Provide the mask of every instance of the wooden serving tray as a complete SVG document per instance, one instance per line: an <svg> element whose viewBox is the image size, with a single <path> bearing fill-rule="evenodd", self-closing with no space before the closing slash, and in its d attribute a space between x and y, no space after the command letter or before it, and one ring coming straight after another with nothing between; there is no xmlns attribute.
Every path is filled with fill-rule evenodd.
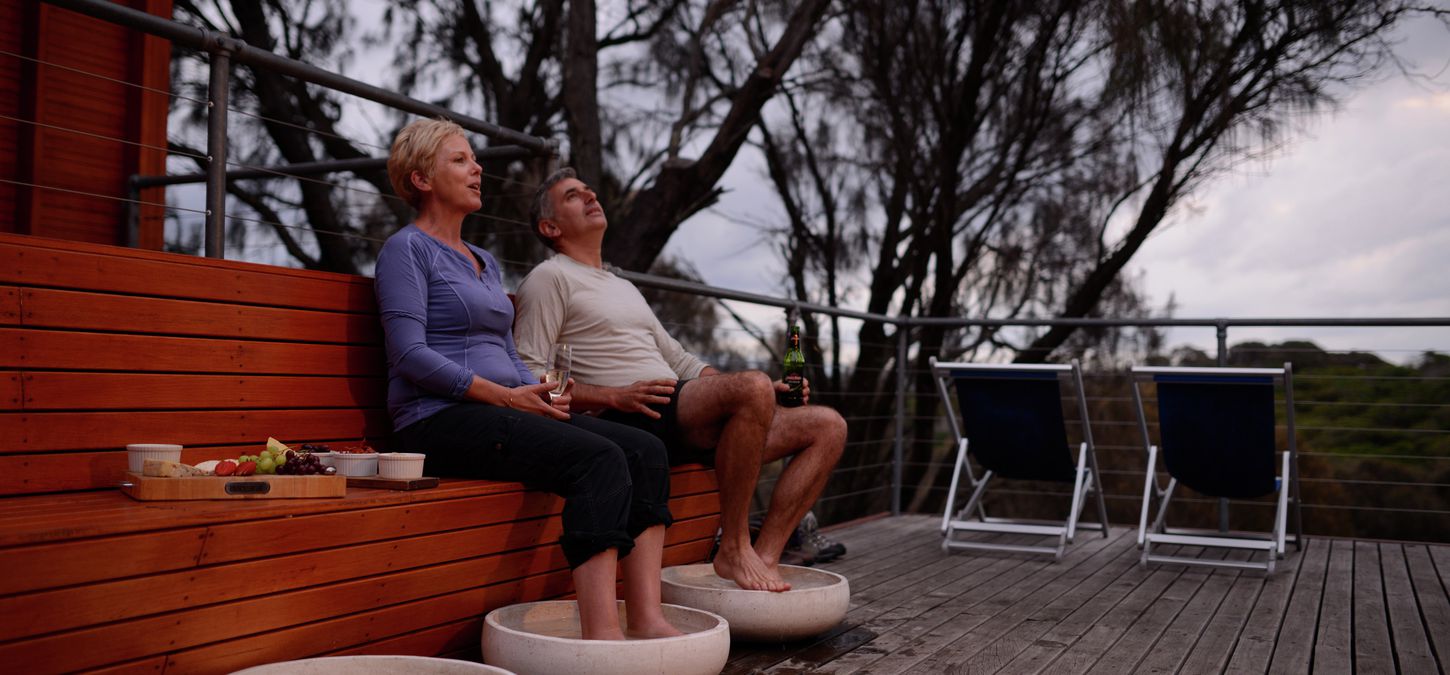
<svg viewBox="0 0 1450 675"><path fill-rule="evenodd" d="M368 476L366 477L347 477L347 483L348 487L400 490L407 491L432 488L439 486L439 478L435 477L405 478L386 478L378 476Z"/></svg>
<svg viewBox="0 0 1450 675"><path fill-rule="evenodd" d="M206 476L171 478L149 477L128 471L127 482L121 485L121 491L135 499L146 501L212 499L253 499L341 497L346 495L347 479L342 476L294 476L256 475L244 477L226 477Z"/></svg>

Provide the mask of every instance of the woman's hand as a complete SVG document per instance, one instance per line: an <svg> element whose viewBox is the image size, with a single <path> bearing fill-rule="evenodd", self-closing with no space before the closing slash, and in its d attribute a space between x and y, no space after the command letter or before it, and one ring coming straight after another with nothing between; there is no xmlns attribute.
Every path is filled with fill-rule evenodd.
<svg viewBox="0 0 1450 675"><path fill-rule="evenodd" d="M571 405L573 397L573 392L575 381L571 376L567 382L563 393L552 399L551 406L557 410L567 413L571 412Z"/></svg>
<svg viewBox="0 0 1450 675"><path fill-rule="evenodd" d="M548 392L556 386L551 383L541 383L510 388L506 390L503 406L523 412L548 417L562 421L570 418L568 411L568 400L573 397L567 393L559 398L565 401L564 408L558 409L558 399L552 405L549 401Z"/></svg>

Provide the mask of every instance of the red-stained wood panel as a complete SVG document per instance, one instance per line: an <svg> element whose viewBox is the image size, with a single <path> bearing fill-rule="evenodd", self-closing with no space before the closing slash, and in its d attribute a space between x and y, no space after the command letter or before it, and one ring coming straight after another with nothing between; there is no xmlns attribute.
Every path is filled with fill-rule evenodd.
<svg viewBox="0 0 1450 675"><path fill-rule="evenodd" d="M46 289L22 289L20 300L23 309L22 324L27 327L118 332L132 334L151 334L332 343L377 344L381 339L380 324L374 315L271 308L209 302L200 302Z"/></svg>
<svg viewBox="0 0 1450 675"><path fill-rule="evenodd" d="M400 636L422 630L469 620L501 607L521 602L556 598L569 592L570 584L567 571L561 570L522 579L440 596L370 612L273 632L253 650L240 650L225 644L210 645L170 654L166 673L229 672L257 664L301 658L361 647L373 641ZM701 560L708 550L710 542L694 542L665 549L664 564L668 566Z"/></svg>
<svg viewBox="0 0 1450 675"><path fill-rule="evenodd" d="M22 118L22 102L26 95L23 74L27 63L17 56L0 55L0 91L16 93L11 95L0 96L0 204L6 205L0 211L0 232L16 232L20 190L16 185L6 182L20 180L21 154L20 136L23 124L14 120ZM22 35L29 20L25 17L27 2L0 2L0 49L11 54L25 54Z"/></svg>
<svg viewBox="0 0 1450 675"><path fill-rule="evenodd" d="M562 533L558 517L517 522L392 541L283 556L233 564L200 568L0 598L0 616L26 616L28 621L0 624L0 642L50 632L186 609L197 605L260 597L321 584L329 584L500 553L524 535L532 545L550 545ZM288 574L276 574L276 570L289 570ZM235 583L242 578L249 583Z"/></svg>
<svg viewBox="0 0 1450 675"><path fill-rule="evenodd" d="M131 123L140 146L133 148L135 172L141 175L162 175L166 173L166 154L151 148L164 148L167 144L167 121L170 99L166 94L170 85L171 43L158 37L131 32L131 53L140 57L131 59L130 81L137 82L147 89L133 89L128 111L133 112ZM165 188L149 188L139 192L139 200L157 205L142 204L138 208L138 219L135 246L159 251L164 245L164 222L166 210L161 204L165 204ZM132 5L154 15L168 17L172 16L172 0L133 0Z"/></svg>
<svg viewBox="0 0 1450 675"><path fill-rule="evenodd" d="M285 630L274 631L249 649L240 650L234 645L217 644L173 653L168 656L166 673L185 673L230 672L253 665L300 658L362 645L375 640L389 638L446 623L451 623L482 615L496 608L521 602L556 597L568 592L571 587L568 573L561 571L426 599Z"/></svg>
<svg viewBox="0 0 1450 675"><path fill-rule="evenodd" d="M126 85L56 68L46 68L35 81L35 119L51 126L33 129L32 178L37 185L94 193L118 199L125 194L125 179L135 168L126 165L126 141L134 135L125 123ZM128 51L127 29L52 6L40 6L36 57L43 62L61 64L78 70L119 80L127 77ZM124 242L122 226L123 202L44 189L33 190L29 233L107 243ZM79 130L96 136L79 135L67 130Z"/></svg>
<svg viewBox="0 0 1450 675"><path fill-rule="evenodd" d="M59 369L100 371L304 375L379 376L385 374L384 354L381 346L308 344L77 332L30 329L0 328L0 368Z"/></svg>
<svg viewBox="0 0 1450 675"><path fill-rule="evenodd" d="M563 559L558 547L551 546L445 564L426 568L174 612L139 619L52 634L20 642L0 645L0 663L23 663L38 672L70 671L238 638L260 632L270 641L277 630L441 595L449 596L464 595L491 581L513 580L560 569ZM568 582L567 569L555 590L561 593ZM235 645L226 645L228 653L246 652ZM272 572L283 575L290 572L280 569ZM455 621L460 616L439 617ZM383 630L396 634L391 625ZM373 637L365 634L359 642Z"/></svg>
<svg viewBox="0 0 1450 675"><path fill-rule="evenodd" d="M0 283L109 292L183 299L214 300L241 304L377 314L371 279L354 275L289 269L259 264L198 258L181 254L144 251L38 237L0 234Z"/></svg>
<svg viewBox="0 0 1450 675"><path fill-rule="evenodd" d="M212 564L385 539L558 514L562 510L563 500L547 493L525 491L474 499L466 503L438 502L365 511L356 511L295 518L284 527L280 524L261 522L233 523L212 528L201 558L202 564ZM718 499L713 493L671 499L671 510L691 518L718 512ZM520 534L515 547L528 546L531 542Z"/></svg>
<svg viewBox="0 0 1450 675"><path fill-rule="evenodd" d="M369 544L405 536L418 536L532 520L557 513L560 503L554 498L524 491L518 483L447 480L435 489L416 492L352 489L345 499L251 502L240 508L236 502L135 502L114 491L0 499L0 531L9 547L0 548L9 572L0 576L0 595L11 594L262 557L288 555L320 548ZM669 531L669 542L712 536L718 517L718 498L712 493L672 498L671 509L679 522ZM674 473L671 489L676 492L710 471L688 470ZM330 530L320 538L306 531L315 527ZM285 517L289 514L314 513L328 517ZM246 520L241 527L226 528L222 523ZM256 550L247 549L249 536L257 536ZM531 542L514 539L509 546L525 547ZM275 534L254 523L274 524Z"/></svg>
<svg viewBox="0 0 1450 675"><path fill-rule="evenodd" d="M0 286L0 326L17 325L20 321L20 289L7 286Z"/></svg>
<svg viewBox="0 0 1450 675"><path fill-rule="evenodd" d="M386 378L186 375L123 373L35 372L25 374L26 410L224 409L365 407L377 408L386 405ZM0 395L0 407L5 405Z"/></svg>
<svg viewBox="0 0 1450 675"><path fill-rule="evenodd" d="M7 410L17 410L21 407L22 397L22 381L21 374L17 372L8 372L0 371L0 411Z"/></svg>
<svg viewBox="0 0 1450 675"><path fill-rule="evenodd" d="M381 437L389 433L390 422L385 411L377 409L335 408L315 410L258 410L219 412L159 412L143 411L119 413L101 412L74 413L68 412L0 413L0 453L107 448L122 448L129 443L174 443L184 445L251 443L271 437L306 438L337 437Z"/></svg>
<svg viewBox="0 0 1450 675"><path fill-rule="evenodd" d="M480 616L417 631L391 638L372 642L325 654L326 656L381 655L409 655L424 656L447 655L477 647L480 642L484 618Z"/></svg>
<svg viewBox="0 0 1450 675"><path fill-rule="evenodd" d="M559 517L548 517L318 551L312 551L246 562L161 573L113 581L0 597L0 616L26 616L28 621L0 625L0 642L40 634L184 609L192 606L263 596L313 586L441 564L533 546L553 546L563 532ZM676 516L681 521L668 530L667 545L679 544L712 537L718 520L689 511L681 504ZM194 554L201 536L198 531L191 546L182 549ZM292 570L288 575L272 574L279 569ZM249 583L234 583L238 579L248 579Z"/></svg>
<svg viewBox="0 0 1450 675"><path fill-rule="evenodd" d="M155 574L192 567L197 564L205 537L205 529L200 526L178 530L156 532L95 540L65 541L31 546L0 549L0 554L6 561L6 574L0 576L0 595L138 575Z"/></svg>
<svg viewBox="0 0 1450 675"><path fill-rule="evenodd" d="M0 546L20 546L93 537L105 537L233 522L239 519L287 521L289 517L317 514L354 512L377 508L448 501L459 503L469 498L524 492L522 484L497 481L444 479L433 490L399 491L375 489L350 489L344 497L323 499L276 500L252 500L240 511L236 501L208 500L161 502L137 502L115 489L56 495L23 495L0 499ZM126 514L125 518L93 518L93 513L107 509ZM29 514L38 509L50 509L51 515L43 519L35 519ZM506 515L492 521L507 520Z"/></svg>

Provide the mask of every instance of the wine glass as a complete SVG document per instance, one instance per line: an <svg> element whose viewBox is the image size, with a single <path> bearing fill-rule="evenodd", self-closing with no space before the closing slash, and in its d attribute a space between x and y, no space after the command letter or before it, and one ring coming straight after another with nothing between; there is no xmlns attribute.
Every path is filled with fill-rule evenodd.
<svg viewBox="0 0 1450 675"><path fill-rule="evenodd" d="M551 401L564 393L570 375L571 363L571 346L560 343L552 345L547 364L544 381L556 385L549 393Z"/></svg>

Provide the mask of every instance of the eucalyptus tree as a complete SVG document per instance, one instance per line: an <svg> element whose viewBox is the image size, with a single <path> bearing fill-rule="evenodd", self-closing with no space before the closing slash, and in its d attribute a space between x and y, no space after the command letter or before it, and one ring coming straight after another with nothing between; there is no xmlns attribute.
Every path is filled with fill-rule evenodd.
<svg viewBox="0 0 1450 675"><path fill-rule="evenodd" d="M861 295L869 312L916 317L1076 317L1142 314L1145 301L1123 270L1145 241L1187 196L1225 169L1283 146L1294 120L1327 107L1356 80L1394 58L1388 30L1414 9L1406 2L1377 0L1305 1L1222 0L1190 3L1142 0L1053 0L1037 3L966 3L949 0L855 0L827 22L756 135L783 206L779 237L792 293L818 302ZM902 335L883 323L864 322L855 339L859 355L837 385L852 395L840 403L869 421L889 406L895 371L908 367L918 397L932 393L928 359L995 355L1029 362L1063 358L1062 347L1093 348L1105 360L1118 333L918 327L905 336L911 347L910 363L897 363L895 344ZM913 411L907 461L931 465L934 411L925 407ZM855 424L852 437L864 443L888 437L886 422ZM919 506L931 484L929 472L914 500ZM855 457L863 465L883 461L880 453ZM1159 336L1150 332L1138 336L1151 348Z"/></svg>

